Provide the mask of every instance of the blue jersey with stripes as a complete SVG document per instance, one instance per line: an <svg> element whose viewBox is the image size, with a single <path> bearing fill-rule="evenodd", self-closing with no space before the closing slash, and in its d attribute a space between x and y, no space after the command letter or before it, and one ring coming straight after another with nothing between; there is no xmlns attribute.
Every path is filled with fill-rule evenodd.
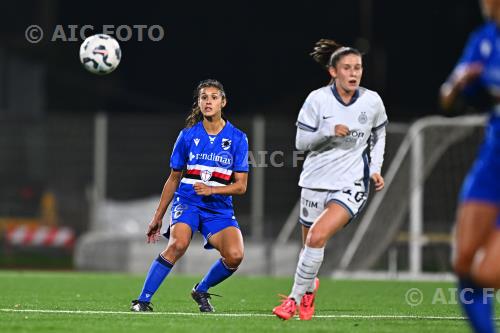
<svg viewBox="0 0 500 333"><path fill-rule="evenodd" d="M170 161L170 167L175 170L185 170L174 200L180 200L212 211L232 210L232 197L228 195L221 195L199 196L194 190L193 185L198 182L211 186L225 186L231 183L234 172L248 172L248 141L245 133L233 126L230 122L226 121L225 127L216 135L208 135L201 121L191 127L183 129L176 140Z"/></svg>

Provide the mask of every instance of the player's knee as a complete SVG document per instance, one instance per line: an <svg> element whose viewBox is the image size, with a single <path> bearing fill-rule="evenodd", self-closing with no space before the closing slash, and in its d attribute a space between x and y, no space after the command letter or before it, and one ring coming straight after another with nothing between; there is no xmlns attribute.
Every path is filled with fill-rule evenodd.
<svg viewBox="0 0 500 333"><path fill-rule="evenodd" d="M306 244L308 247L319 248L324 247L326 243L326 238L324 234L320 232L318 232L313 226L309 231L306 240Z"/></svg>
<svg viewBox="0 0 500 333"><path fill-rule="evenodd" d="M171 253L177 258L181 257L186 251L189 245L189 241L185 241L177 239L172 241L170 241L166 251Z"/></svg>
<svg viewBox="0 0 500 333"><path fill-rule="evenodd" d="M233 250L229 251L228 252L224 254L224 261L226 265L232 268L237 268L241 263L243 259L244 255L243 251L238 249Z"/></svg>
<svg viewBox="0 0 500 333"><path fill-rule="evenodd" d="M489 288L493 288L500 289L500 270L489 267L480 266L474 273L474 280L481 286Z"/></svg>
<svg viewBox="0 0 500 333"><path fill-rule="evenodd" d="M453 268L455 273L459 276L466 276L470 275L471 268L472 264L472 258L473 256L465 254L466 253L457 253L456 257L453 262Z"/></svg>

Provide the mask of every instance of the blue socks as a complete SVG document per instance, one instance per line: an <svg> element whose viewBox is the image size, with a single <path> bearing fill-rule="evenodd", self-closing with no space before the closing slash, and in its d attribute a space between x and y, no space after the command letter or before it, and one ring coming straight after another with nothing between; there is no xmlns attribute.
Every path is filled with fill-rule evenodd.
<svg viewBox="0 0 500 333"><path fill-rule="evenodd" d="M222 259L218 259L210 269L196 288L196 292L207 292L209 288L214 286L218 284L223 281L230 276L236 271L236 268L230 268L226 266Z"/></svg>
<svg viewBox="0 0 500 333"><path fill-rule="evenodd" d="M495 298L494 291L490 291L490 295L488 295L487 291L476 284L470 279L461 278L459 281L459 300L463 308L469 319L471 325L475 332L488 333L495 333L492 309L492 302Z"/></svg>
<svg viewBox="0 0 500 333"><path fill-rule="evenodd" d="M138 300L144 302L149 302L163 281L171 271L173 266L174 265L160 255L153 262L146 277L143 288ZM236 270L236 268L233 269L226 266L222 259L218 259L214 264L196 288L196 291L201 292L207 292L209 288L218 284L233 274Z"/></svg>
<svg viewBox="0 0 500 333"><path fill-rule="evenodd" d="M145 280L143 288L138 300L145 302L150 302L152 297L171 270L173 265L160 254L157 259L154 260L150 267L149 271Z"/></svg>

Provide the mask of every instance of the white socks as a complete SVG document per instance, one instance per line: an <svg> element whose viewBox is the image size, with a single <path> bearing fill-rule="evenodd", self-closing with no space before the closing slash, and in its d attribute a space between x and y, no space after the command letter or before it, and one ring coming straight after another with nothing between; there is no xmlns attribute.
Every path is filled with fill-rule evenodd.
<svg viewBox="0 0 500 333"><path fill-rule="evenodd" d="M314 292L315 286L316 288L315 280L314 278L311 282L311 283L308 288L307 287L306 293L310 293Z"/></svg>
<svg viewBox="0 0 500 333"><path fill-rule="evenodd" d="M312 292L314 289L314 282L322 263L324 255L324 248L312 248L305 246L298 263L295 275L295 279L291 294L288 296L295 299L296 303L300 304L302 296L308 291Z"/></svg>

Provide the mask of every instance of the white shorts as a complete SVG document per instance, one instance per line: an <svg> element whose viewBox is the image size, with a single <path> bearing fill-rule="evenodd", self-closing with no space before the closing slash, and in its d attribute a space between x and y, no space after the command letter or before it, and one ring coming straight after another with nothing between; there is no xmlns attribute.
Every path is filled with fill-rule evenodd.
<svg viewBox="0 0 500 333"><path fill-rule="evenodd" d="M315 190L304 188L303 187L301 192L300 211L299 222L306 227L311 227L314 222L327 206L329 203L334 202L346 209L346 211L351 215L350 221L358 215L365 206L368 196L368 191L365 187L362 181L354 182L353 186L345 188L342 190L328 191L330 190Z"/></svg>

